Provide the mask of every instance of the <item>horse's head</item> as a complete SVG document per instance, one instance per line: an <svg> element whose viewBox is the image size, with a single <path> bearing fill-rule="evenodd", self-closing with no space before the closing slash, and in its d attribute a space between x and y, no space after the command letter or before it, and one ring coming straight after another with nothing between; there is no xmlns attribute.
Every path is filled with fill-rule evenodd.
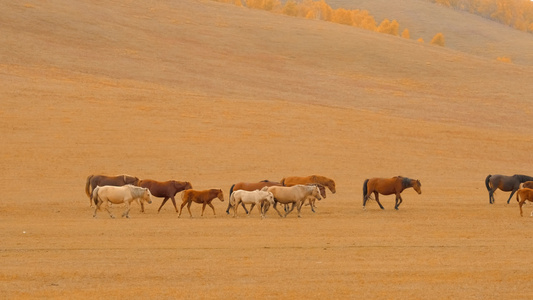
<svg viewBox="0 0 533 300"><path fill-rule="evenodd" d="M266 200L272 205L274 205L274 196L272 192L267 192Z"/></svg>
<svg viewBox="0 0 533 300"><path fill-rule="evenodd" d="M412 179L414 180L411 180L412 187L413 187L415 191L419 194L421 194L421 184L419 180L418 180Z"/></svg>
<svg viewBox="0 0 533 300"><path fill-rule="evenodd" d="M153 203L152 202L152 195L149 189L147 188L142 188L144 189L143 194L142 200L148 203L149 204Z"/></svg>
<svg viewBox="0 0 533 300"><path fill-rule="evenodd" d="M130 184L136 186L138 186L140 181L139 178L127 175L124 175L123 179L125 184Z"/></svg>
<svg viewBox="0 0 533 300"><path fill-rule="evenodd" d="M319 187L315 185L314 187L313 185L313 191L311 195L317 199L317 200L321 200L322 199L321 197L321 193Z"/></svg>
<svg viewBox="0 0 533 300"><path fill-rule="evenodd" d="M223 192L220 188L217 193L217 198L219 198L222 202L224 201L224 197Z"/></svg>
<svg viewBox="0 0 533 300"><path fill-rule="evenodd" d="M329 188L332 193L336 193L336 191L335 182L333 180L329 180L327 183L327 187ZM325 196L324 197L325 199Z"/></svg>

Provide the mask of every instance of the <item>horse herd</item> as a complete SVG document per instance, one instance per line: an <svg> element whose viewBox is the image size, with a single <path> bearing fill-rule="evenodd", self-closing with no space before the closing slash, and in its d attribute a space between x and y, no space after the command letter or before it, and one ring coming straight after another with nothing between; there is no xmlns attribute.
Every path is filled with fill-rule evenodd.
<svg viewBox="0 0 533 300"><path fill-rule="evenodd" d="M114 217L109 209L109 203L116 204L125 203L126 209L122 216L128 218L131 203L136 200L144 213L144 203L152 203L152 197L164 198L158 209L158 214L166 202L171 199L179 218L186 204L190 217L193 217L190 208L193 202L202 204L202 217L206 206L210 206L216 216L212 200L217 199L224 202L224 192L220 189L194 190L190 182L185 182L172 180L161 182L149 179L142 179L127 175L110 176L102 175L91 175L87 177L85 189L91 205L95 203L94 218L102 205L113 219ZM319 175L312 175L303 177L293 176L284 178L279 182L265 180L258 182L241 182L233 184L230 188L228 206L226 210L227 215L233 208L233 217L237 215L238 206L241 205L248 215L256 205L263 219L270 206L274 207L280 217L285 217L296 208L300 218L301 208L307 202L315 213L315 201L326 197L326 188L336 194L335 180ZM402 201L401 192L408 188L412 188L421 195L421 184L419 180L400 176L389 178L373 178L365 180L363 186L363 210L365 210L367 201L371 199L375 200L381 209L385 209L379 201L379 194L386 195L396 195L394 209L398 210ZM522 175L505 176L507 175L488 175L484 181L489 194L489 203L494 204L494 190L511 191L507 204L516 192L516 199L519 204L521 217L522 215L522 205L527 201L533 202L533 177ZM182 201L179 211L176 204L175 195L180 192ZM279 203L284 206L284 213L280 212L277 207ZM250 211L246 208L245 204L251 204Z"/></svg>

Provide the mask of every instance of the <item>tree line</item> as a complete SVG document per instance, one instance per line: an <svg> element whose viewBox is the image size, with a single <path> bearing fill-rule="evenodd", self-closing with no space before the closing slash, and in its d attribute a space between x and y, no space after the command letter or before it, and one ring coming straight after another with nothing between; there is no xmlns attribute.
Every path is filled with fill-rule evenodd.
<svg viewBox="0 0 533 300"><path fill-rule="evenodd" d="M293 0L287 0L284 4L279 0L214 0L219 2L230 3L239 6L245 6L249 8L258 9L269 11L290 16L321 20L361 28L367 30L383 33L410 39L409 29L405 28L400 32L400 24L395 20L385 19L378 24L374 17L367 10L338 8L334 9L323 0L303 0L299 1ZM429 43L442 46L445 45L443 33L437 33ZM423 39L419 38L418 41L423 43Z"/></svg>

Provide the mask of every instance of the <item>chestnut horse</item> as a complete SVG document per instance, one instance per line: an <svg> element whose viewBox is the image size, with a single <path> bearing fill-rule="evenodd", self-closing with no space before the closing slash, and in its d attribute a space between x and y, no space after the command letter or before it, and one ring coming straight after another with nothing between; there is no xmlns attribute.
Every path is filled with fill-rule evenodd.
<svg viewBox="0 0 533 300"><path fill-rule="evenodd" d="M138 182L138 186L148 188L154 197L160 197L164 199L158 210L158 214L163 206L169 199L171 199L177 213L179 212L174 198L177 193L188 189L192 189L192 186L190 182L184 182L172 180L161 182L149 179L143 179ZM144 213L144 208L142 204L141 208Z"/></svg>
<svg viewBox="0 0 533 300"><path fill-rule="evenodd" d="M274 186L281 186L280 182L275 182L267 180L264 180L259 182L253 183L239 182L232 185L229 192L230 197L231 195L234 191L241 190L249 191L260 190L264 187L267 186L267 187ZM232 206L231 203L228 203L228 207L226 211L227 214L229 214L229 211ZM246 213L248 214L248 210L246 208L243 201L241 204L243 207Z"/></svg>
<svg viewBox="0 0 533 300"><path fill-rule="evenodd" d="M522 188L528 188L533 189L533 181L527 181L523 183Z"/></svg>
<svg viewBox="0 0 533 300"><path fill-rule="evenodd" d="M519 189L516 194L516 198L517 202L519 202L520 211L520 215L523 216L523 214L522 207L526 200L527 201L533 202L533 189L527 188L521 188L523 189ZM533 216L533 210L530 215L531 216Z"/></svg>
<svg viewBox="0 0 533 300"><path fill-rule="evenodd" d="M494 193L497 188L503 191L507 192L511 191L511 194L507 202L508 205L510 201L515 192L520 188L520 184L529 181L533 181L533 177L522 175L516 174L512 176L509 176L497 174L495 175L488 175L485 180L485 184L487 189L489 193L489 203L492 204L494 203Z"/></svg>
<svg viewBox="0 0 533 300"><path fill-rule="evenodd" d="M214 207L211 202L216 198L220 199L223 203L224 199L222 189L212 189L200 191L189 189L182 192L182 202L179 213L178 217L180 217L184 207L186 204L191 218L192 214L190 208L190 207L193 202L203 204L202 208L202 212L201 217L203 215L206 205L209 205L213 210L214 215L216 216Z"/></svg>
<svg viewBox="0 0 533 300"><path fill-rule="evenodd" d="M295 176L283 178L280 183L285 186L292 186L300 184L304 185L311 184L320 184L327 187L332 193L336 193L335 181L332 179L319 175L310 175L312 176L300 177Z"/></svg>
<svg viewBox="0 0 533 300"><path fill-rule="evenodd" d="M419 194L421 194L421 184L419 180L406 178L406 177L397 176L389 179L387 178L373 178L364 180L363 193L363 209L367 209L365 207L367 201L370 197L372 193L374 193L376 201L382 210L384 208L379 201L379 194L386 195L396 194L395 205L395 209L398 210L399 206L403 201L403 200L400 194L404 189L412 187Z"/></svg>
<svg viewBox="0 0 533 300"><path fill-rule="evenodd" d="M110 176L102 175L89 175L86 180L86 184L85 189L86 193L89 198L90 202L90 206L92 206L91 196L94 189L98 186L121 186L129 184L133 185L137 185L139 179L136 177L125 175Z"/></svg>

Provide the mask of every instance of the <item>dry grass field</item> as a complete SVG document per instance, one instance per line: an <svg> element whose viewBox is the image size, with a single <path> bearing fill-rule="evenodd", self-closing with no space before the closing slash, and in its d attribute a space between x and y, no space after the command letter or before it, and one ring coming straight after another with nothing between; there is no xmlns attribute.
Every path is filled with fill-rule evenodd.
<svg viewBox="0 0 533 300"><path fill-rule="evenodd" d="M490 206L483 179L489 174L533 174L531 161L533 112L532 36L490 23L505 35L487 45L479 40L488 34L478 27L479 18L423 2L428 14L435 9L444 16L441 28L427 27L428 34L442 31L447 38L447 48L416 42L417 33L409 40L322 21L294 18L207 0L151 1L25 1L0 4L0 69L0 180L3 186L0 207L0 299L49 298L140 298L401 299L531 299L533 295L531 248L533 241L531 206L526 206L523 218L514 199L507 205L508 193L496 192L496 203ZM83 186L88 174L125 174L164 181L170 179L190 181L195 189L223 188L226 201L215 200L216 217L208 207L200 218L201 205L192 206L193 219L186 212L179 218L169 202L157 213L162 199L155 199L143 215L136 204L127 219L111 219L104 210L95 219ZM336 179L337 191L318 203L316 214L304 207L301 219L294 212L282 219L272 209L262 221L257 211L234 218L225 214L230 186L237 181L281 180L285 176L320 174ZM362 185L365 178L398 176L417 178L422 182L422 195L406 189L399 211L393 210L394 197L382 195L383 211L372 201L362 210ZM499 47L513 49L512 63L497 62ZM405 22L417 23L416 17L405 13ZM416 8L422 1L400 1ZM371 13L388 15L394 12L380 10ZM123 206L111 208L119 216Z"/></svg>

